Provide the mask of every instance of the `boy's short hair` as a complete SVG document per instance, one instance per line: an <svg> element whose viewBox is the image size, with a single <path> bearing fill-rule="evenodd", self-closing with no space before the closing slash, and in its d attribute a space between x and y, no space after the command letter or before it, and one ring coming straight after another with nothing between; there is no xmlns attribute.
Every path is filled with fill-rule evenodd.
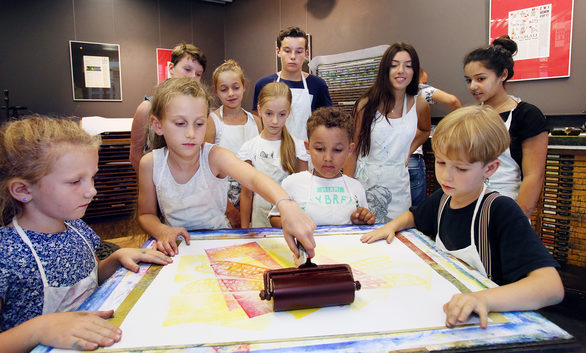
<svg viewBox="0 0 586 353"><path fill-rule="evenodd" d="M345 112L341 109L336 107L321 107L313 112L307 123L307 135L309 140L313 131L320 126L325 126L328 128L336 127L346 131L348 135L349 141L351 141L354 133L354 122L349 113Z"/></svg>
<svg viewBox="0 0 586 353"><path fill-rule="evenodd" d="M439 152L451 159L460 159L466 155L468 163L474 163L480 161L486 164L498 158L510 145L510 138L509 133L502 119L496 111L485 105L481 106L469 106L458 109L452 112L443 118L437 126L432 137L432 147L434 151Z"/></svg>
<svg viewBox="0 0 586 353"><path fill-rule="evenodd" d="M171 56L171 61L175 66L183 57L188 56L193 60L198 62L202 66L204 73L206 69L207 59L205 55L202 50L192 44L181 43L174 47Z"/></svg>
<svg viewBox="0 0 586 353"><path fill-rule="evenodd" d="M292 26L281 30L277 38L277 46L280 50L282 41L285 37L293 37L304 38L305 40L305 50L308 50L308 36L303 30L296 26Z"/></svg>

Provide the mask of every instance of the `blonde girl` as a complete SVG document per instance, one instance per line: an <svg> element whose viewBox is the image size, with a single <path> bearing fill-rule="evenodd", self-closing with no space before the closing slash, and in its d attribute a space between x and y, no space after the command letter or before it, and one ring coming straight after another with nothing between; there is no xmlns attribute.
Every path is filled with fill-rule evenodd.
<svg viewBox="0 0 586 353"><path fill-rule="evenodd" d="M303 141L292 137L287 130L285 125L291 111L292 94L289 88L286 84L279 82L274 82L266 85L259 93L257 109L262 120L264 127L260 135L245 143L239 153L239 158L247 162L279 183L287 176L300 171L307 170L309 157L305 149ZM251 227L270 227L268 214L272 207L271 203L257 194L252 195L251 190L243 188L241 196L241 220L243 228Z"/></svg>
<svg viewBox="0 0 586 353"><path fill-rule="evenodd" d="M92 312L65 312L74 310L105 280L121 265L137 272L139 260L167 265L171 260L158 251L138 249L120 249L99 263L94 253L100 242L98 235L81 219L96 192L93 181L98 168L98 150L100 139L87 134L75 122L41 117L29 117L22 120L8 123L0 129L0 210L1 214L0 241L0 295L0 345L3 351L28 351L40 344L63 348L83 350L95 349L99 346L109 346L120 340L121 330L106 321L113 314L112 310Z"/></svg>
<svg viewBox="0 0 586 353"><path fill-rule="evenodd" d="M243 71L236 61L228 60L214 70L212 77L213 82L212 88L222 105L218 109L211 113L206 130L205 141L228 149L236 154L245 142L259 135L262 128L260 119L242 108L242 101L246 88L246 79ZM227 215L233 227L240 226L240 221L239 207L241 187L235 180L229 178Z"/></svg>
<svg viewBox="0 0 586 353"><path fill-rule="evenodd" d="M226 227L228 223L225 214L227 199L227 176L231 176L243 186L256 192L286 212L287 222L284 226L283 232L288 245L294 254L299 255L294 238L298 239L312 255L315 243L312 235L315 225L277 183L248 164L239 160L236 155L227 149L204 142L211 97L201 84L188 78L167 79L159 85L155 93L151 118L153 129L158 137L155 142L156 149L141 158L139 173L138 220L143 229L157 240L157 248L169 255L177 254L177 237L182 236L189 245L189 236L187 229L205 229ZM157 206L163 215L164 224L157 215Z"/></svg>

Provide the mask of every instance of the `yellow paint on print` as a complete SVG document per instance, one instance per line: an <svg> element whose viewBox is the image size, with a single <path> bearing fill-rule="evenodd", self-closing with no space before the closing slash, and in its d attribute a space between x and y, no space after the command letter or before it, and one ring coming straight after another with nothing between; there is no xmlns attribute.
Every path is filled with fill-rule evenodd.
<svg viewBox="0 0 586 353"><path fill-rule="evenodd" d="M209 293L205 294L178 296L173 296L169 298L170 307L166 317L163 322L163 326L170 326L189 323L202 323L216 325L224 325L229 322L247 319L246 315L242 309L238 310L229 310L223 297L216 294L218 293Z"/></svg>

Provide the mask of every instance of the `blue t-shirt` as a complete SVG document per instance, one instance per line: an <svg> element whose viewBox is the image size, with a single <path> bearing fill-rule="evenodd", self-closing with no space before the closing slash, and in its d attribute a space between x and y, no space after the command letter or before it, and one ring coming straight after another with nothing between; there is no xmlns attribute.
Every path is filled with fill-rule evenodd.
<svg viewBox="0 0 586 353"><path fill-rule="evenodd" d="M317 108L331 106L332 102L326 82L321 78L310 74L306 79L307 87L312 98L313 96L311 110L313 111L317 109ZM258 96L262 88L269 83L277 81L278 75L274 73L258 80L255 85L252 110L257 110ZM293 89L297 88L304 89L303 81L291 81L282 79L279 81L286 84Z"/></svg>
<svg viewBox="0 0 586 353"><path fill-rule="evenodd" d="M0 298L2 302L0 313L0 333L42 314L44 298L43 284L37 264L30 249L22 240L14 227L0 227ZM67 222L83 235L93 249L89 249L85 241L72 229L68 227L64 232L50 234L25 231L42 263L49 285L53 287L66 286L71 286L88 276L94 267L94 253L100 242L99 237L82 219Z"/></svg>

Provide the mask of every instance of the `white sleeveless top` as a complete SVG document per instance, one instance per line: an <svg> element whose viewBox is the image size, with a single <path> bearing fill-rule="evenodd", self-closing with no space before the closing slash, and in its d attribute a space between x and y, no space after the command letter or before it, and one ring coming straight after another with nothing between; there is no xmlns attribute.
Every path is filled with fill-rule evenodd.
<svg viewBox="0 0 586 353"><path fill-rule="evenodd" d="M159 207L165 219L166 224L173 227L184 227L189 230L227 228L231 227L225 214L227 202L227 183L226 178L218 178L210 171L208 156L213 144L205 143L200 152L200 166L190 180L184 184L177 183L172 175L167 162L168 154L168 149L164 148L153 150L153 181L155 185Z"/></svg>
<svg viewBox="0 0 586 353"><path fill-rule="evenodd" d="M214 143L215 144L228 149L234 153L237 154L244 143L249 140L259 135L258 128L253 116L251 113L243 109L247 116L247 120L245 124L241 125L229 125L224 123L223 118L223 105L220 108L220 116L219 116L213 112L210 114L215 124L216 131Z"/></svg>
<svg viewBox="0 0 586 353"><path fill-rule="evenodd" d="M388 119L377 110L371 129L371 143L370 152L366 157L358 156L355 178L359 180L365 188L368 202L369 210L375 215L377 222L386 223L408 210L411 205L410 185L408 169L405 164L409 156L409 149L416 134L418 118L417 113L417 96L414 96L414 102L411 108L407 111L407 94L405 97L401 118Z"/></svg>

